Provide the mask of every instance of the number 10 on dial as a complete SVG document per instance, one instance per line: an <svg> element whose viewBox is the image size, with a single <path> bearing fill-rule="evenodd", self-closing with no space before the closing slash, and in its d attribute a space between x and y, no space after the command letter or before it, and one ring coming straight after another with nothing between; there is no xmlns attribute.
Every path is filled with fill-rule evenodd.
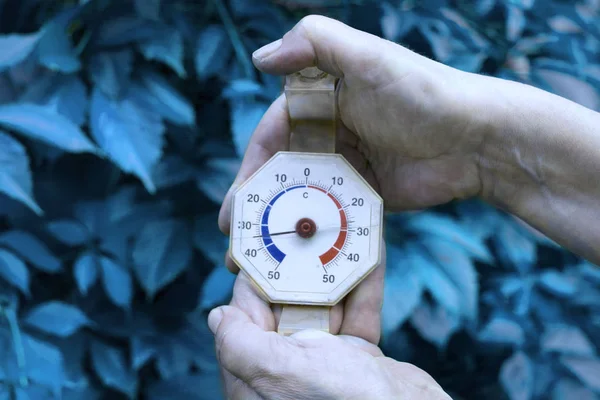
<svg viewBox="0 0 600 400"><path fill-rule="evenodd" d="M383 202L380 197L340 154L279 152L236 191L233 202L230 252L233 259L273 303L334 305L379 264L382 239Z"/></svg>

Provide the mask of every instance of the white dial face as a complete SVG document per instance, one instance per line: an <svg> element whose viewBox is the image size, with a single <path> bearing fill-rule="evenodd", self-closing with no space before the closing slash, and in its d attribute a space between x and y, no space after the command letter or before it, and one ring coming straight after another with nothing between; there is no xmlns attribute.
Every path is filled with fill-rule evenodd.
<svg viewBox="0 0 600 400"><path fill-rule="evenodd" d="M248 274L272 302L285 303L334 305L378 264L380 256L383 205L380 197L340 154L326 154L279 152L236 191L233 202L231 234L231 255L235 262Z"/></svg>

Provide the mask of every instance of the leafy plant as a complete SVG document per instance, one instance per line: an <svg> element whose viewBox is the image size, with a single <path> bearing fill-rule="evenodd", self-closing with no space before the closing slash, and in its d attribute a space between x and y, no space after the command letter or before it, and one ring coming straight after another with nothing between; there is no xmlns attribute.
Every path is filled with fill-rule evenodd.
<svg viewBox="0 0 600 400"><path fill-rule="evenodd" d="M228 241L216 228L217 211L234 177L252 131L281 87L280 79L254 70L249 52L282 36L303 15L314 12L329 15L397 42L457 68L523 81L552 91L599 110L599 4L592 0L575 3L495 0L463 1L273 0L186 1L134 0L128 2L104 0L42 2L7 0L0 3L0 319L0 340L5 350L0 359L0 398L31 399L79 398L218 399L221 395L212 338L205 321L210 308L228 302L234 278L222 264ZM440 207L431 211L388 216L388 275L386 279L382 346L389 355L418 364L434 375L454 398L596 398L600 392L600 271L512 218L473 200Z"/></svg>

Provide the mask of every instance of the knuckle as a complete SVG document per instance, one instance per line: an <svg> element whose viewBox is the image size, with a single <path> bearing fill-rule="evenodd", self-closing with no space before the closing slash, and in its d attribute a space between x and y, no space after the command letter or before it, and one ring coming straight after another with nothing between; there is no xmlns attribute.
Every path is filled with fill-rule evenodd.
<svg viewBox="0 0 600 400"><path fill-rule="evenodd" d="M238 379L233 380L235 381L229 383L227 389L226 387L227 398L231 400L250 400L254 398L251 393L251 391L244 382Z"/></svg>
<svg viewBox="0 0 600 400"><path fill-rule="evenodd" d="M216 344L216 352L217 358L223 367L227 370L231 370L232 365L234 365L236 359L235 348L235 335L232 335L230 331L226 331L217 337Z"/></svg>
<svg viewBox="0 0 600 400"><path fill-rule="evenodd" d="M304 17L298 22L297 27L302 33L310 39L316 35L320 26L327 22L328 18L318 15L309 15Z"/></svg>
<svg viewBox="0 0 600 400"><path fill-rule="evenodd" d="M230 272L234 274L238 274L239 272L239 268L238 266L231 256L230 251L231 250L228 250L224 258L225 258L225 264L227 268Z"/></svg>
<svg viewBox="0 0 600 400"><path fill-rule="evenodd" d="M236 372L240 369L239 360L236 360L236 355L231 352L226 351L219 354L218 359L222 368L231 373L237 376Z"/></svg>
<svg viewBox="0 0 600 400"><path fill-rule="evenodd" d="M257 363L256 370L256 379L259 381L263 381L276 382L280 383L286 379L292 372L290 369L290 360L294 359L290 356L287 344L277 333L273 332L270 336L267 342L268 352L271 356L269 360L261 360Z"/></svg>

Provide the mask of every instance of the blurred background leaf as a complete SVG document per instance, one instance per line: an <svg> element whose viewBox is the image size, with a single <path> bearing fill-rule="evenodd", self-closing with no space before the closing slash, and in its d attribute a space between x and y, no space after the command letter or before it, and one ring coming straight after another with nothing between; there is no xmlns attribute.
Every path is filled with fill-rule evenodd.
<svg viewBox="0 0 600 400"><path fill-rule="evenodd" d="M281 79L254 70L250 53L281 36L303 16L312 13L328 15L457 68L532 84L600 111L600 3L596 0L559 1L511 0L211 0L206 2L146 0L29 1L5 0L0 3L0 339L4 351L0 357L0 399L222 399L213 341L205 320L211 308L229 301L235 277L223 265L229 240L217 229L218 210L237 172L249 138L268 106L281 93ZM571 254L519 220L471 199L420 212L386 215L387 259L381 346L387 355L423 367L456 399L600 399L600 269Z"/></svg>

